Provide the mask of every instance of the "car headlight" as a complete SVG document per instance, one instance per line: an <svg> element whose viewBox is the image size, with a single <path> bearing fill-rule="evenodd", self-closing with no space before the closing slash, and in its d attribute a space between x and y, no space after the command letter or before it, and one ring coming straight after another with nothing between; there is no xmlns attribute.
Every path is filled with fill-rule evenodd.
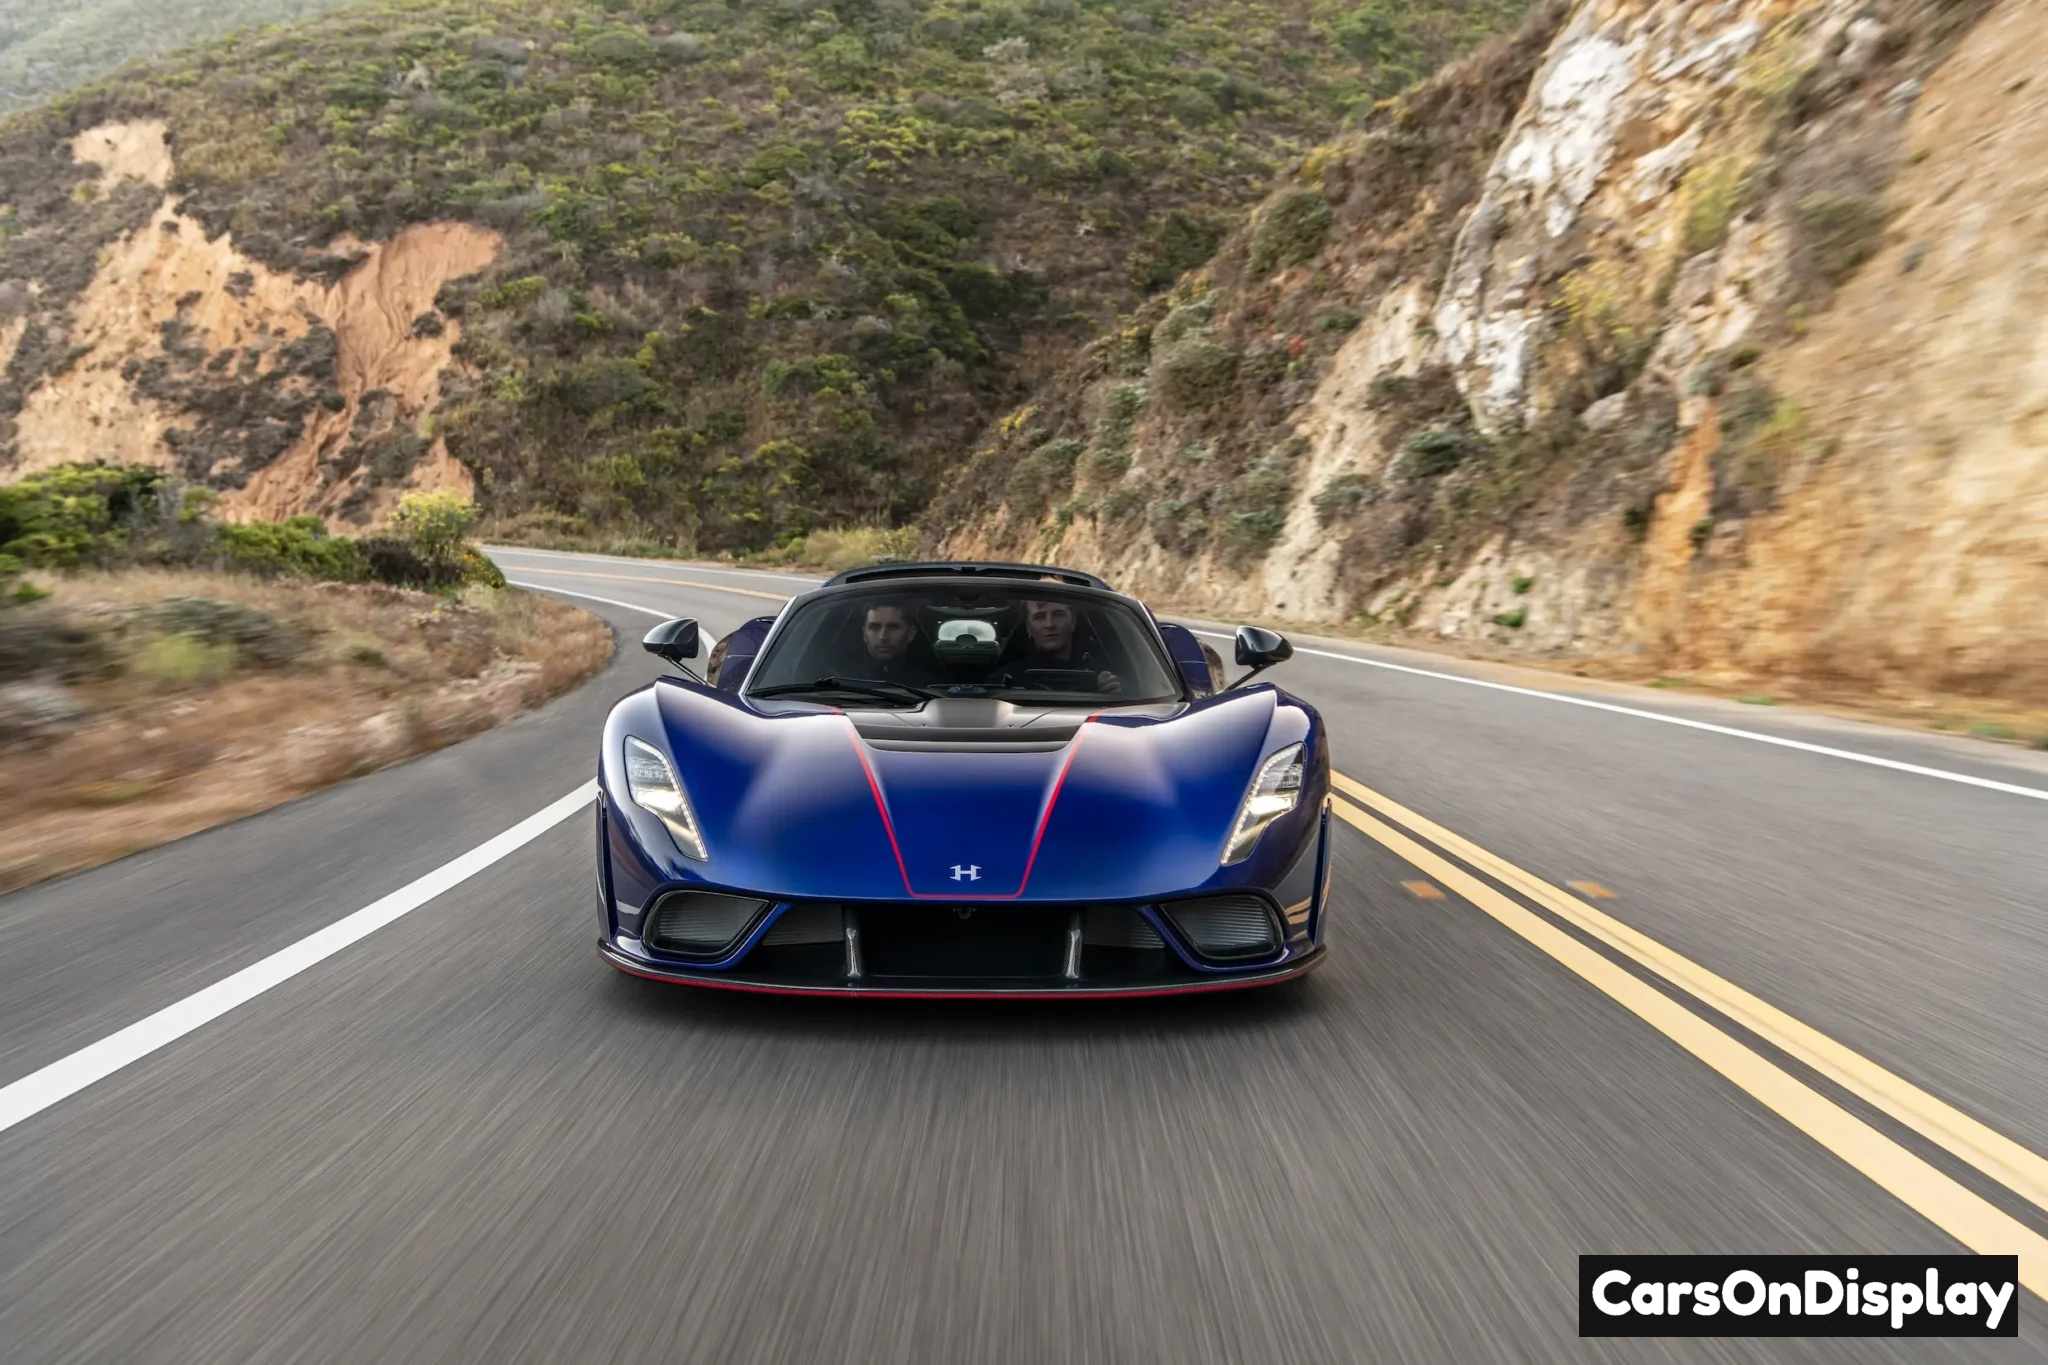
<svg viewBox="0 0 2048 1365"><path fill-rule="evenodd" d="M1225 866L1239 862L1250 854L1264 830L1276 820L1294 809L1298 803L1304 775L1305 752L1303 744L1295 743L1278 750L1264 762L1246 792L1221 861Z"/></svg>
<svg viewBox="0 0 2048 1365"><path fill-rule="evenodd" d="M708 856L698 822L682 785L666 756L652 745L630 736L625 739L624 758L628 791L634 803L656 815L669 831L683 855L702 861Z"/></svg>

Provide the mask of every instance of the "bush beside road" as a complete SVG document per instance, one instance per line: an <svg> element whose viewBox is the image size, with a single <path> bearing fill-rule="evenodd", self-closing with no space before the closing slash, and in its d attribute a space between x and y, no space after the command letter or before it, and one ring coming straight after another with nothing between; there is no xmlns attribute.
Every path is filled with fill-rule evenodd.
<svg viewBox="0 0 2048 1365"><path fill-rule="evenodd" d="M205 499L146 469L76 465L0 491L0 821L11 833L0 859L0 892L94 865L277 805L343 779L450 744L561 694L593 674L611 654L611 631L600 619L562 602L505 590L501 574L466 539L474 509L441 494L406 501L385 539L331 537L314 517L275 523L215 524Z"/></svg>

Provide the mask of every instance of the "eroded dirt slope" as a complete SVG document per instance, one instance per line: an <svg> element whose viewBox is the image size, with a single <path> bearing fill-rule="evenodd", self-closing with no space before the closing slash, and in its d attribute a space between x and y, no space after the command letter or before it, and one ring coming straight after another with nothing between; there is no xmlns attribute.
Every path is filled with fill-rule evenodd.
<svg viewBox="0 0 2048 1365"><path fill-rule="evenodd" d="M327 249L346 263L334 283L282 274L240 253L227 233L212 238L166 194L146 222L106 246L69 317L70 363L27 393L2 460L15 473L80 459L102 458L164 466L222 488L227 514L273 518L304 512L369 524L409 488L471 490L472 480L433 429L434 416L460 326L434 308L441 286L489 266L501 245L496 233L470 224L432 223L406 228L386 243L334 242ZM168 131L161 121L138 121L89 129L73 142L73 156L99 168L98 195L168 186L174 169ZM39 294L33 282L16 282L14 318L0 324L0 372L35 319Z"/></svg>

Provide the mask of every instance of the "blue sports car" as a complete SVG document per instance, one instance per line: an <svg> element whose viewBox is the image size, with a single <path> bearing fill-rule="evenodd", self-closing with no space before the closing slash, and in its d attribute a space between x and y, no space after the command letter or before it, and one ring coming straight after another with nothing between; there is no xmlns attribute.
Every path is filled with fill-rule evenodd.
<svg viewBox="0 0 2048 1365"><path fill-rule="evenodd" d="M632 975L692 986L786 994L933 997L1141 996L1237 989L1294 980L1321 963L1329 872L1327 736L1314 708L1253 676L1292 655L1283 636L1248 626L1236 632L1236 661L1250 671L1226 686L1214 652L1091 574L1044 566L953 562L880 565L844 572L724 638L702 678L690 666L701 648L697 623L683 618L655 627L644 646L676 670L618 702L603 729L596 817L597 894L603 958Z"/></svg>

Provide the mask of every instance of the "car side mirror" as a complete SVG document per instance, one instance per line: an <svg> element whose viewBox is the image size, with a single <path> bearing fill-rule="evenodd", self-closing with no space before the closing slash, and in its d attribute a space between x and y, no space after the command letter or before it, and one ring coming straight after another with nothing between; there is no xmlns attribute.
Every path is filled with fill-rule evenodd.
<svg viewBox="0 0 2048 1365"><path fill-rule="evenodd" d="M647 652L689 672L686 661L696 658L701 646L699 625L696 620L688 618L676 618L657 625L643 637L643 647Z"/></svg>
<svg viewBox="0 0 2048 1365"><path fill-rule="evenodd" d="M1230 686L1241 686L1259 673L1291 658L1294 651L1290 642L1279 633L1258 627L1246 625L1239 628L1235 636L1235 657L1238 664L1251 670Z"/></svg>

